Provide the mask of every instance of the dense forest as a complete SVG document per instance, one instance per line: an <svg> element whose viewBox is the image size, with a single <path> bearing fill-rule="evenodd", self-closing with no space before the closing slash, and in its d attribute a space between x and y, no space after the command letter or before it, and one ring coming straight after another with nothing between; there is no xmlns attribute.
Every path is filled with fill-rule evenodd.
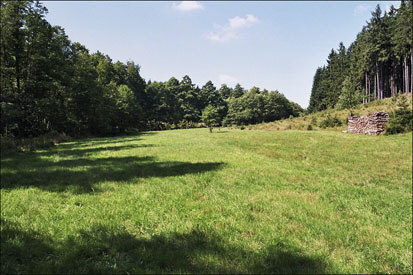
<svg viewBox="0 0 413 275"><path fill-rule="evenodd" d="M413 53L412 42L413 36L412 32L413 22L413 1L402 1L398 9L392 7L383 13L378 4L370 19L357 36L356 40L346 49L341 42L337 51L332 49L327 60L327 65L317 69L314 78L308 112L315 112L330 108L347 109L359 103L367 103L373 100L378 100L396 95L398 93L411 93L413 89Z"/></svg>
<svg viewBox="0 0 413 275"><path fill-rule="evenodd" d="M53 131L66 133L73 136L92 135L108 135L133 130L146 130L193 127L201 122L203 109L213 110L217 115L214 121L217 125L228 124L248 124L275 120L297 115L304 110L297 104L289 101L278 91L261 90L255 87L247 91L238 84L233 89L223 84L218 90L210 80L201 88L193 84L189 76L185 76L181 81L173 77L166 82L146 81L140 76L140 66L132 61L125 63L112 61L110 57L99 52L92 53L84 46L77 42L71 42L62 27L50 25L45 18L48 9L39 2L29 1L1 1L1 135L11 137L34 137Z"/></svg>

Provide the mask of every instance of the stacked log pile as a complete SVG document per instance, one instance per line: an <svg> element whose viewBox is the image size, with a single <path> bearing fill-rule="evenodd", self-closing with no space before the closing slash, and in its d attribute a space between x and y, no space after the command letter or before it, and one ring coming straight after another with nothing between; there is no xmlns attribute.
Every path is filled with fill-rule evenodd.
<svg viewBox="0 0 413 275"><path fill-rule="evenodd" d="M389 114L386 112L377 112L364 116L350 116L348 120L348 128L347 132L352 133L366 134L373 135L377 135L384 131L385 126L389 119Z"/></svg>

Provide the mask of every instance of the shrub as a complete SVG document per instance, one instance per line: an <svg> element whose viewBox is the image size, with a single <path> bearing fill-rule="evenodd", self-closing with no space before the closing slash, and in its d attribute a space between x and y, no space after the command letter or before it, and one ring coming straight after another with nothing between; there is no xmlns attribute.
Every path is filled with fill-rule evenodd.
<svg viewBox="0 0 413 275"><path fill-rule="evenodd" d="M30 138L19 139L8 137L1 137L1 155L7 155L14 152L27 152L39 149L42 149L57 145L59 143L71 140L71 138L64 133L60 133L53 131L38 137Z"/></svg>
<svg viewBox="0 0 413 275"><path fill-rule="evenodd" d="M321 122L319 126L321 128L337 127L342 126L342 124L341 120L336 117L332 117L328 114L326 119L322 121Z"/></svg>
<svg viewBox="0 0 413 275"><path fill-rule="evenodd" d="M310 123L307 127L307 130L311 131L312 130L313 130L312 126Z"/></svg>
<svg viewBox="0 0 413 275"><path fill-rule="evenodd" d="M389 121L387 125L386 124L386 129L385 134L388 135L402 133L407 132L413 130L413 113L408 104L405 96L397 96L396 101L397 99L397 105L396 110L391 113Z"/></svg>
<svg viewBox="0 0 413 275"><path fill-rule="evenodd" d="M313 125L317 125L317 119L314 115L311 120L311 124Z"/></svg>

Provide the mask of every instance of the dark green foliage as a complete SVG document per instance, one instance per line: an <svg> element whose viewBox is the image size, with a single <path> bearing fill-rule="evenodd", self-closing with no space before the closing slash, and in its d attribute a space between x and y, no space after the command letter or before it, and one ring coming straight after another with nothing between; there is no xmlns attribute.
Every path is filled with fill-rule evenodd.
<svg viewBox="0 0 413 275"><path fill-rule="evenodd" d="M346 49L341 42L337 51L332 49L328 57L326 66L318 68L314 77L309 106L307 111L311 113L335 107L342 109L350 108L359 102L367 103L373 100L379 100L387 97L391 97L400 92L405 93L411 93L413 89L412 71L413 61L412 37L413 13L413 1L402 1L399 10L392 7L384 14L378 4L370 19L357 36L356 40Z"/></svg>
<svg viewBox="0 0 413 275"><path fill-rule="evenodd" d="M284 96L277 91L259 93L256 88L252 88L250 91L237 98L230 98L228 105L228 113L223 124L227 125L234 124L239 125L254 124L263 122L267 122L286 118L290 116L298 116L303 110L299 105L288 100Z"/></svg>
<svg viewBox="0 0 413 275"><path fill-rule="evenodd" d="M312 117L311 122L312 125L317 125L317 118L316 117Z"/></svg>
<svg viewBox="0 0 413 275"><path fill-rule="evenodd" d="M240 96L244 95L245 91L241 86L239 83L237 84L236 85L232 91L231 96L231 97L235 98L242 97Z"/></svg>
<svg viewBox="0 0 413 275"><path fill-rule="evenodd" d="M313 128L311 124L310 123L307 127L307 130L311 131L312 129L313 131Z"/></svg>
<svg viewBox="0 0 413 275"><path fill-rule="evenodd" d="M350 109L354 107L359 104L361 100L360 93L353 88L350 77L347 76L343 81L342 90L336 106L338 110Z"/></svg>
<svg viewBox="0 0 413 275"><path fill-rule="evenodd" d="M18 139L7 137L2 137L0 142L1 148L0 153L2 157L9 155L16 152L27 152L39 149L43 149L57 145L58 143L65 142L72 139L64 133L57 133L56 131L52 131L45 134L34 138L22 139Z"/></svg>
<svg viewBox="0 0 413 275"><path fill-rule="evenodd" d="M335 117L332 117L328 114L325 120L321 121L319 126L320 128L324 128L337 127L342 126L342 122L339 118Z"/></svg>
<svg viewBox="0 0 413 275"><path fill-rule="evenodd" d="M221 123L221 116L218 109L212 106L213 105L209 105L203 110L202 115L202 121L206 124L212 134L212 130L214 126L219 126Z"/></svg>
<svg viewBox="0 0 413 275"><path fill-rule="evenodd" d="M184 76L181 82L173 77L166 82L147 82L140 76L140 66L131 61L125 63L112 61L110 57L99 52L92 53L79 43L70 41L62 28L58 26L52 26L44 19L48 9L38 2L30 1L1 1L1 96L0 100L1 122L0 136L23 138L40 136L53 131L66 133L71 136L110 135L148 129L157 130L195 127L201 120L201 111L210 105L218 113L217 122L219 126L227 115L228 105L235 99L242 98L240 114L234 113L234 107L231 115L237 117L245 117L245 124L279 119L302 111L300 106L287 100L283 97L269 95L264 89L263 93L268 99L261 98L260 88L254 87L245 98L246 91L238 84L232 89L223 84L218 91L210 80L201 89L193 84L189 76Z"/></svg>
<svg viewBox="0 0 413 275"><path fill-rule="evenodd" d="M406 96L398 96L396 100L397 100L397 109L390 114L390 119L387 125L386 124L386 129L385 134L388 135L401 133L408 132L413 130L413 113L407 102Z"/></svg>

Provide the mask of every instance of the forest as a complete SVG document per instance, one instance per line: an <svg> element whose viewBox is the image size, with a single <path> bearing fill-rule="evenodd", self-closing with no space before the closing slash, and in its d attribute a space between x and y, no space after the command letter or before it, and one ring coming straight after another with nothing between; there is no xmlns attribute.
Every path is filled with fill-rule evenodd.
<svg viewBox="0 0 413 275"><path fill-rule="evenodd" d="M267 91L254 87L248 91L238 84L233 89L224 84L219 89L210 81L201 87L195 86L189 76L184 76L182 80L171 77L167 82L147 81L141 77L140 66L133 61L123 63L119 61L115 62L107 55L100 52L92 53L83 45L77 42L71 42L62 27L52 25L44 18L48 11L46 7L37 1L1 1L1 27L2 31L1 48L1 136L22 138L39 136L51 132L62 132L72 136L107 135L116 134L132 130L152 130L194 127L200 125L203 110L209 106L208 110L213 110L213 125L234 124L250 124L275 120L299 115L303 110L299 105L290 101L282 94L277 91Z"/></svg>
<svg viewBox="0 0 413 275"><path fill-rule="evenodd" d="M345 109L350 108L360 103L367 103L371 101L391 97L399 93L409 94L413 92L413 51L412 47L413 43L412 27L413 23L413 0L407 2L403 0L397 10L393 5L384 14L378 4L370 19L357 36L355 41L346 49L342 42L336 50L332 49L327 60L327 65L317 69L314 78L308 110L309 113L316 112L330 108Z"/></svg>

